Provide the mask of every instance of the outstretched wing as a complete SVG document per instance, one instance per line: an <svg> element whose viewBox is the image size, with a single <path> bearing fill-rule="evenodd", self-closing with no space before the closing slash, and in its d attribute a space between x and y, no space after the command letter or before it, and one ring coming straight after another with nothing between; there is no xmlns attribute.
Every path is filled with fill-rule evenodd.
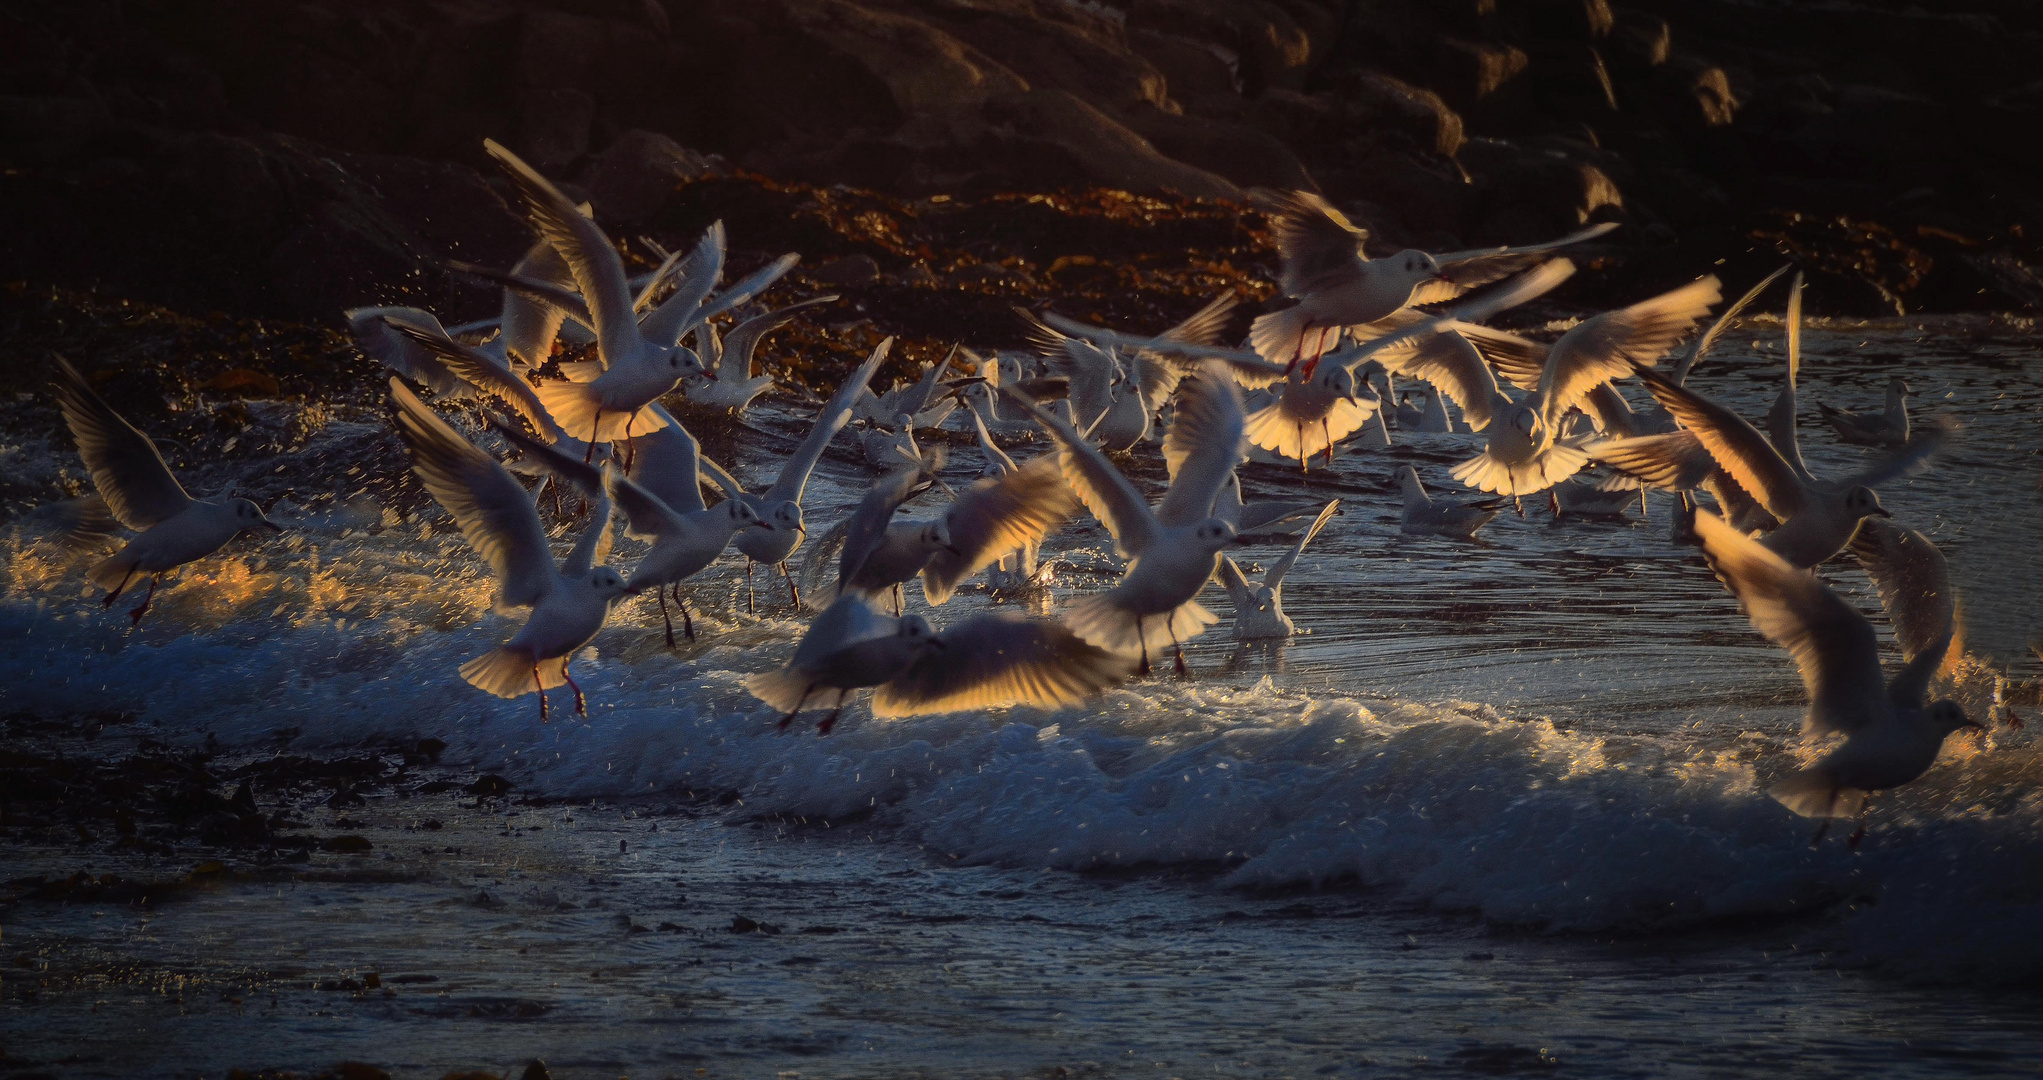
<svg viewBox="0 0 2043 1080"><path fill-rule="evenodd" d="M1322 281L1348 270L1368 235L1321 197L1306 191L1252 191L1251 202L1267 216L1283 262L1278 285L1286 297L1301 298Z"/></svg>
<svg viewBox="0 0 2043 1080"><path fill-rule="evenodd" d="M996 478L985 478L975 482L951 505L945 517L954 551L938 551L921 570L925 598L934 606L944 603L960 583L1014 550L1037 544L1070 517L1076 501L1064 479L1058 457L1045 454Z"/></svg>
<svg viewBox="0 0 2043 1080"><path fill-rule="evenodd" d="M499 583L499 608L514 608L534 605L551 589L556 576L553 558L530 494L502 465L469 443L422 403L403 383L393 376L391 384L399 433L411 451L414 470L434 499L454 518L468 543L491 567Z"/></svg>
<svg viewBox="0 0 2043 1080"><path fill-rule="evenodd" d="M866 360L823 406L811 431L785 465L772 487L763 496L770 502L800 501L808 479L832 439L850 419L853 404L866 387L873 374L889 352L894 339L890 336L880 342Z"/></svg>
<svg viewBox="0 0 2043 1080"><path fill-rule="evenodd" d="M82 459L107 507L122 524L139 532L181 513L192 501L172 474L151 439L117 414L91 387L68 361L58 356L55 361L61 378L54 384L60 406Z"/></svg>
<svg viewBox="0 0 2043 1080"><path fill-rule="evenodd" d="M1961 638L1959 598L1942 552L1922 534L1883 518L1871 517L1862 520L1848 546L1876 587L1906 661L1912 661L1948 634ZM1954 651L1962 651L1962 642L1953 640Z"/></svg>
<svg viewBox="0 0 2043 1080"><path fill-rule="evenodd" d="M1244 455L1245 423L1240 389L1221 364L1208 360L1189 378L1177 397L1172 422L1162 449L1173 481L1155 516L1166 527L1190 525L1211 515L1214 501Z"/></svg>
<svg viewBox="0 0 2043 1080"><path fill-rule="evenodd" d="M1634 372L1682 428L1692 432L1724 471L1778 520L1786 521L1801 509L1805 497L1803 486L1788 463L1760 433L1742 418L1721 405L1674 383L1648 368L1635 365Z"/></svg>
<svg viewBox="0 0 2043 1080"><path fill-rule="evenodd" d="M1740 602L1755 628L1794 657L1810 699L1804 733L1853 732L1887 710L1874 633L1869 622L1812 574L1796 568L1706 510L1695 514L1695 528L1708 564Z"/></svg>
<svg viewBox="0 0 2043 1080"><path fill-rule="evenodd" d="M1060 460L1063 473L1075 495L1114 537L1118 550L1125 556L1135 556L1152 545L1160 529L1157 518L1139 492L1101 452L1067 424L1012 387L1003 387L1000 391L1026 411L1061 444Z"/></svg>
<svg viewBox="0 0 2043 1080"><path fill-rule="evenodd" d="M1551 347L1539 388L1541 418L1549 430L1559 430L1560 421L1592 387L1629 374L1634 365L1654 366L1721 298L1718 279L1712 276L1630 306L1598 315L1569 330Z"/></svg>
<svg viewBox="0 0 2043 1080"><path fill-rule="evenodd" d="M1059 623L1008 616L981 616L949 628L905 670L878 688L871 703L875 717L893 717L1018 705L1050 709L1077 706L1129 675L1131 661L1086 643Z"/></svg>

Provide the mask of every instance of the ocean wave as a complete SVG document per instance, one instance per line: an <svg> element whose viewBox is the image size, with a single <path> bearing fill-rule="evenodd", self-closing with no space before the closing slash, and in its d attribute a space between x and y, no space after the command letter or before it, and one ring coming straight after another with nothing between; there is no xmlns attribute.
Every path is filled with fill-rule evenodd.
<svg viewBox="0 0 2043 1080"><path fill-rule="evenodd" d="M130 711L171 738L213 736L228 747L340 748L385 739L443 738L450 759L511 775L524 790L571 798L736 796L730 815L865 821L944 860L1078 871L1174 866L1215 869L1224 885L1263 888L1365 886L1391 902L1467 912L1498 923L1562 932L1663 932L1732 919L1810 914L1809 947L1918 978L2018 980L2042 976L2043 799L2033 783L2040 763L2026 732L1986 751L1954 738L1947 763L1879 803L1868 840L1854 853L1838 835L1812 848L1811 827L1763 794L1764 781L1793 765L1796 748L1777 735L1626 731L1620 716L1601 726L1504 717L1482 703L1405 701L1228 679L1130 684L1084 709L1048 714L1026 710L880 721L855 707L829 739L804 726L780 733L776 714L743 693L742 676L781 663L800 627L788 619L742 617L737 587L697 608L710 643L690 657L667 652L643 625L613 625L575 664L592 716L541 723L535 701L491 699L460 682L457 664L502 642L517 622L489 613L490 586L453 538L395 528L369 538L340 523L271 552L218 559L188 569L137 633L74 585L66 560L44 546L17 542L8 554L0 623L0 672L12 708L50 715Z"/></svg>

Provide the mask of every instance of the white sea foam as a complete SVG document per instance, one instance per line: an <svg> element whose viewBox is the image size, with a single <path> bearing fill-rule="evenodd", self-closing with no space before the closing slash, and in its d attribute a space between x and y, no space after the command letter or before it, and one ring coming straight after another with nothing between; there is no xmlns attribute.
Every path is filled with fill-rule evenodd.
<svg viewBox="0 0 2043 1080"><path fill-rule="evenodd" d="M574 798L739 795L731 814L867 820L888 834L957 861L1079 870L1177 864L1220 868L1226 884L1269 888L1361 883L1393 901L1467 911L1498 922L1566 931L1664 931L1722 919L1824 912L1797 932L1846 957L1927 978L2032 978L2043 971L2043 938L2034 925L2043 899L2043 799L2031 784L2039 762L2029 741L1944 767L1886 803L1859 854L1836 838L1812 850L1809 825L1764 796L1762 780L1787 768L1789 751L1770 735L1708 741L1683 733L1624 734L1622 717L1600 732L1504 718L1480 704L1426 704L1220 680L1133 684L1082 712L1009 712L877 722L859 708L826 740L804 726L779 734L774 714L742 692L742 675L782 663L800 627L788 620L747 618L736 600L698 592L697 623L712 643L690 661L668 654L634 608L573 667L593 710L585 723L556 703L554 723L542 724L533 700L500 701L475 692L455 675L460 661L499 644L511 622L488 613L490 586L456 538L398 525L378 536L338 535L361 520L307 520L292 542L194 566L207 589L166 588L150 621L131 638L121 612L102 612L51 548L15 541L6 551L0 670L10 708L52 715L131 710L172 737L212 734L229 746L273 745L284 730L294 749L339 748L382 737L441 737L451 759L506 773L527 790Z"/></svg>

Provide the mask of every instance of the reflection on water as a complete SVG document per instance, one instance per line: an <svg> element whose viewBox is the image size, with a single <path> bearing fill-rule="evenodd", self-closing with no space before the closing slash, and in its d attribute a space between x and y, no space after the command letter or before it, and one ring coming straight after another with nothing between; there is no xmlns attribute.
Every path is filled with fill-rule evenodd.
<svg viewBox="0 0 2043 1080"><path fill-rule="evenodd" d="M1121 1074L1401 1073L1420 1063L1476 1072L1581 1065L1600 1073L1701 1074L1820 1055L1837 1069L1989 1074L2017 1069L2037 1047L2033 1002L1961 987L2039 977L2043 809L2032 729L1955 740L1922 783L1880 800L1866 847L1808 846L1809 829L1761 793L1795 759L1803 691L1785 654L1758 637L1694 554L1669 542L1666 501L1653 499L1650 520L1553 522L1542 504L1499 518L1476 544L1399 535L1391 470L1408 463L1439 488L1472 439L1416 436L1347 454L1333 474L1248 466L1248 496L1343 497L1344 509L1286 579L1285 609L1307 633L1282 644L1241 645L1220 625L1186 649L1196 678L1135 683L1082 712L875 720L855 712L831 739L780 735L738 682L783 660L801 625L777 609L746 615L740 567L694 588L700 643L669 654L652 603L627 609L576 672L593 704L590 722L539 724L533 704L481 698L453 670L517 624L489 612L490 585L457 536L363 506L316 509L286 541L191 568L131 639L47 547L10 547L0 620L0 672L18 709L135 711L152 738L316 753L387 735L445 738L455 759L574 804L438 809L445 831L415 832L427 795L394 785L351 814L378 846L366 860L321 853L297 880L232 882L155 912L15 907L4 950L31 962L1 988L10 1059L54 1061L69 1044L101 1046L79 1076L369 1058L427 1075L536 1051L574 1069L859 1075ZM1882 489L1885 505L1942 546L1965 596L1975 710L2043 675L2025 647L2042 622L2043 394L2027 340L1953 322L1820 326L1806 335L1803 448L1817 475L1844 475L1863 457L1819 426L1814 402L1877 408L1889 372L1906 370L1918 418L1948 410L1967 427L1935 470ZM1698 370L1694 385L1756 418L1773 398L1782 369L1774 328L1760 324ZM1090 523L1057 538L1058 596L1094 581L1106 537ZM855 502L864 474L849 458L827 461L809 492L811 521L829 521ZM108 868L115 855L23 849L38 873ZM1822 573L1885 628L1864 576L1840 561ZM764 470L793 423L771 417L750 464ZM314 990L374 969L390 991ZM1275 544L1236 553L1250 573L1282 552ZM936 613L938 623L988 602L971 593ZM730 933L736 915L781 931Z"/></svg>

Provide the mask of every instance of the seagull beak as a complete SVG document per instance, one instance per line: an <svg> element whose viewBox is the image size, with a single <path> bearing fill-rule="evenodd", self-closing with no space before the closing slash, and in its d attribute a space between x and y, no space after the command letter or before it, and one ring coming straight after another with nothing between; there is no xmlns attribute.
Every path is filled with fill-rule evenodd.
<svg viewBox="0 0 2043 1080"><path fill-rule="evenodd" d="M1876 507L1871 513L1882 517L1891 519L1893 514L1884 507Z"/></svg>
<svg viewBox="0 0 2043 1080"><path fill-rule="evenodd" d="M280 534L284 531L283 527L270 520L265 519L260 525L268 528L274 532Z"/></svg>
<svg viewBox="0 0 2043 1080"><path fill-rule="evenodd" d="M946 544L942 547L952 555L963 559L963 552L953 544Z"/></svg>

